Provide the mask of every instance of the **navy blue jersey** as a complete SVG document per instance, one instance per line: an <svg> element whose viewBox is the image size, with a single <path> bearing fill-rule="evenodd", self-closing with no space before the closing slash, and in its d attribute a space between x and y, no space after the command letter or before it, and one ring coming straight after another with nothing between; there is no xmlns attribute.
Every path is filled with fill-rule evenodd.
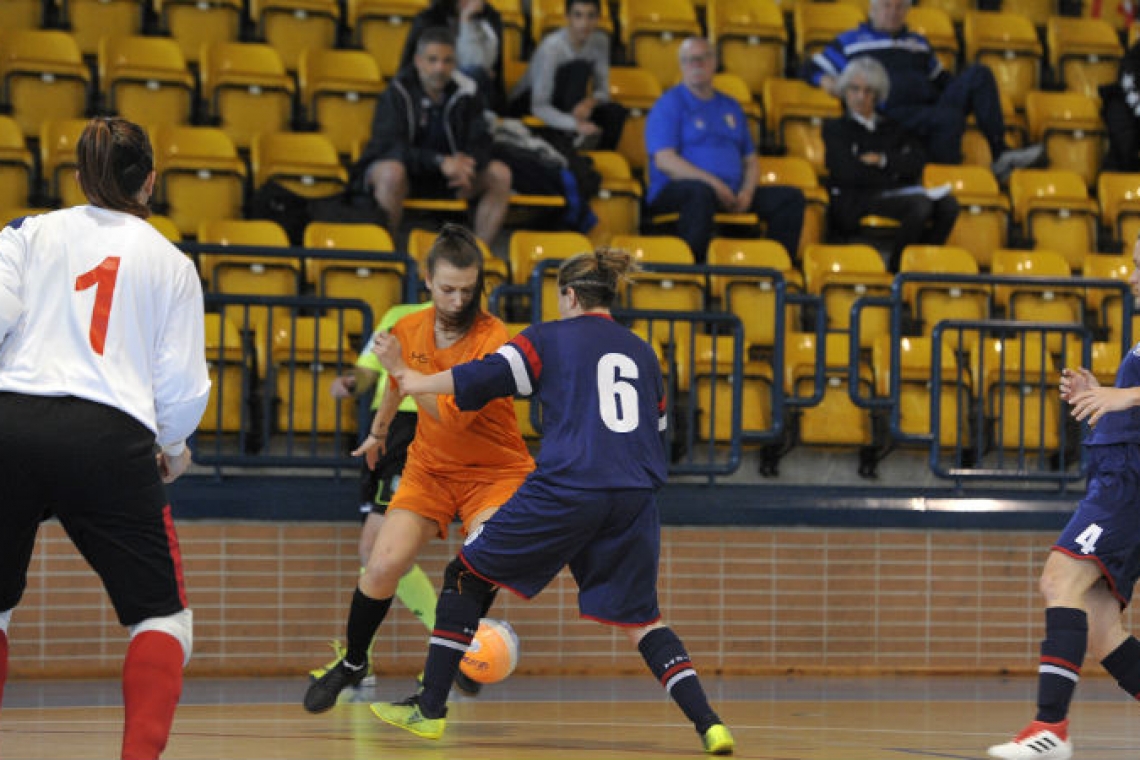
<svg viewBox="0 0 1140 760"><path fill-rule="evenodd" d="M479 409L492 398L514 395L536 398L541 406L544 437L534 476L554 485L585 490L658 488L667 476L667 457L661 433L665 428L665 407L662 378L656 353L641 339L606 316L588 315L530 326L494 354L453 368L456 403L463 410Z"/></svg>
<svg viewBox="0 0 1140 760"><path fill-rule="evenodd" d="M1140 408L1135 406L1123 411L1107 413L1101 418L1085 440L1086 445L1103 445L1121 443L1140 443ZM1116 375L1115 387L1122 388L1140 387L1140 342L1122 360Z"/></svg>

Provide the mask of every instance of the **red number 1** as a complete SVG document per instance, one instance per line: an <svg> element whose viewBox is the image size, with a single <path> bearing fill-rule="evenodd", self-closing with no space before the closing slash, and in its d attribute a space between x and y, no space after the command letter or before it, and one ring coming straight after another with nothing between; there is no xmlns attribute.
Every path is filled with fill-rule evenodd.
<svg viewBox="0 0 1140 760"><path fill-rule="evenodd" d="M103 355L106 335L120 260L116 255L104 259L98 266L76 278L75 291L83 291L93 286L96 288L94 305L89 333L89 339L93 349L98 355Z"/></svg>

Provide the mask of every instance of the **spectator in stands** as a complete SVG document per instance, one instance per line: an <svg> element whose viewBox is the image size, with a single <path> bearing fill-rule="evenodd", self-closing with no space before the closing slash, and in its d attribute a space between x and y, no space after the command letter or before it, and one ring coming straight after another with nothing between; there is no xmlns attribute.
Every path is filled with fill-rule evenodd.
<svg viewBox="0 0 1140 760"><path fill-rule="evenodd" d="M502 398L473 414L459 410L452 397L413 393L419 412L416 430L400 482L377 533L364 573L358 580L347 617L345 655L309 686L302 703L307 711L318 713L333 708L342 689L358 686L368 674L368 656L375 633L388 614L399 582L421 549L432 537L446 538L450 524L459 517L465 533L472 534L512 495L535 465L519 430L512 401ZM426 281L433 307L404 316L391 328L406 350L404 360L429 372L443 371L459 363L493 353L507 341L505 325L482 309L483 255L473 235L464 228L445 224L426 257ZM390 381L364 442L353 454L366 456L370 467L376 466L403 393Z"/></svg>
<svg viewBox="0 0 1140 760"><path fill-rule="evenodd" d="M458 68L475 82L486 107L499 112L505 108L505 90L502 59L503 29L501 16L487 0L433 0L430 6L416 15L409 31L401 57L400 68L405 68L412 63L418 50L419 39L428 28L441 27L449 29L456 41L456 57Z"/></svg>
<svg viewBox="0 0 1140 760"><path fill-rule="evenodd" d="M195 265L146 221L155 175L152 149L144 129L123 119L97 118L87 123L76 145L78 181L90 204L12 221L0 234L0 474L5 489L0 517L0 701L8 671L8 630L13 611L22 598L39 523L52 512L102 580L119 620L131 633L122 671L124 721L122 758L157 759L166 746L192 648L192 614L187 605L181 557L165 487L187 471L192 459L186 440L196 429L208 402L211 380L205 359L203 295Z"/></svg>
<svg viewBox="0 0 1140 760"><path fill-rule="evenodd" d="M973 115L990 148L993 160L992 172L1003 181L1013 169L1035 165L1044 157L1043 145L1037 144L1020 149L1009 148L1005 140L1005 126L997 84L990 69L980 64L968 65L955 77L943 69L929 41L922 35L907 28L905 22L911 0L871 0L868 20L855 29L840 34L827 48L811 57L805 64L805 78L839 98L838 78L851 59L865 54L881 62L890 75L890 94L882 111L924 141L929 158L935 163L958 164L962 162L961 143L969 113Z"/></svg>
<svg viewBox="0 0 1140 760"><path fill-rule="evenodd" d="M1128 48L1121 62L1116 82L1101 86L1102 112L1108 135L1108 149L1102 168L1107 171L1122 172L1140 172L1140 41Z"/></svg>
<svg viewBox="0 0 1140 760"><path fill-rule="evenodd" d="M1070 405L1072 417L1090 424L1085 440L1089 474L1086 492L1047 558L1039 584L1045 603L1045 637L1040 647L1036 718L1010 742L988 748L988 756L1002 760L1067 760L1074 755L1067 728L1070 703L1088 650L1131 698L1140 695L1140 641L1125 630L1122 618L1140 574L1140 411L1140 355L1130 350L1123 358L1113 387L1101 387L1093 373L1086 368L1062 370L1059 397ZM1134 297L1140 298L1140 239L1132 251L1133 270L1128 280Z"/></svg>
<svg viewBox="0 0 1140 760"><path fill-rule="evenodd" d="M573 135L575 146L582 150L615 150L628 112L624 107L609 100L610 39L608 35L597 28L600 12L600 0L566 0L566 27L546 36L532 56L526 72L511 94L512 114L532 113L550 127Z"/></svg>
<svg viewBox="0 0 1140 760"><path fill-rule="evenodd" d="M902 250L913 243L944 244L958 215L958 202L947 192L934 199L921 185L926 156L920 141L891 119L876 113L876 105L887 100L890 84L887 72L877 60L864 55L851 61L838 78L837 89L845 103L845 116L825 122L822 132L826 148L826 161L831 189L830 213L833 230L845 234L856 232L863 217L870 214L892 218L899 222L892 241L888 269L897 272Z"/></svg>
<svg viewBox="0 0 1140 760"><path fill-rule="evenodd" d="M408 197L456 197L475 201L474 230L489 247L503 224L510 198L512 173L504 163L490 159L491 137L473 81L455 69L455 41L446 28L434 27L420 34L412 66L402 69L377 101L370 139L353 170L353 184L364 188L385 212L391 232L397 235L402 218L403 202Z"/></svg>
<svg viewBox="0 0 1140 760"><path fill-rule="evenodd" d="M797 188L778 186L758 186L759 166L754 144L743 109L735 99L715 90L712 83L717 64L715 50L706 38L690 37L679 48L682 83L666 91L653 106L646 121L645 139L649 162L648 208L651 215L680 213L677 226L679 236L687 242L698 262L704 262L714 229L714 215L719 212L754 213L767 223L768 236L783 245L793 259L797 255L805 207L804 194Z"/></svg>

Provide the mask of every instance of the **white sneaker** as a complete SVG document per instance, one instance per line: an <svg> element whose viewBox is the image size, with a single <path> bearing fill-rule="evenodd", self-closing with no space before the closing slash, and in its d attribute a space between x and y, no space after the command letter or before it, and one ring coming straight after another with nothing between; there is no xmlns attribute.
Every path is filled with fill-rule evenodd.
<svg viewBox="0 0 1140 760"><path fill-rule="evenodd" d="M1004 180L1016 168L1027 168L1038 165L1044 156L1044 146L1042 142L1019 149L1007 149L995 160L992 166L992 171L997 179Z"/></svg>
<svg viewBox="0 0 1140 760"><path fill-rule="evenodd" d="M1073 747L1067 736L1068 719L1059 723L1033 722L1010 742L990 747L987 752L990 757L1000 760L1069 760L1073 755Z"/></svg>

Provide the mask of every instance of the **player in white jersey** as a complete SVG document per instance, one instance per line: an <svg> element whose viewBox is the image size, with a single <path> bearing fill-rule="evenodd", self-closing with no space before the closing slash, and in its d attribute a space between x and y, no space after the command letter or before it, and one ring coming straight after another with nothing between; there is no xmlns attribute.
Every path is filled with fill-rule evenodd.
<svg viewBox="0 0 1140 760"><path fill-rule="evenodd" d="M5 493L0 505L0 701L7 674L9 621L24 589L38 525L45 514L54 514L105 585L119 619L131 635L122 675L125 710L122 758L157 758L165 747L182 686L182 670L191 653L192 626L183 585L180 553L163 484L178 478L191 463L185 440L194 431L206 406L210 386L204 350L203 297L194 264L144 220L155 180L152 149L143 129L125 120L98 118L89 122L77 144L79 182L91 204L12 221L0 234L0 478Z"/></svg>

